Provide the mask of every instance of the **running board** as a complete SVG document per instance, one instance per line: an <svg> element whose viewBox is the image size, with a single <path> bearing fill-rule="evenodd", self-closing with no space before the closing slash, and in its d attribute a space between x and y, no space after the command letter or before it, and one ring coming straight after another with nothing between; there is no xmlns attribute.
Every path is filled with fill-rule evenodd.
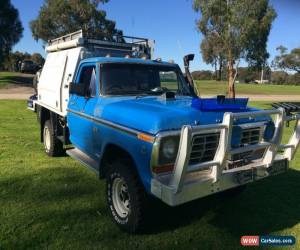
<svg viewBox="0 0 300 250"><path fill-rule="evenodd" d="M76 148L72 149L70 149L66 151L67 154L74 159L79 161L84 165L96 173L99 174L98 165L97 161L96 161L80 150Z"/></svg>

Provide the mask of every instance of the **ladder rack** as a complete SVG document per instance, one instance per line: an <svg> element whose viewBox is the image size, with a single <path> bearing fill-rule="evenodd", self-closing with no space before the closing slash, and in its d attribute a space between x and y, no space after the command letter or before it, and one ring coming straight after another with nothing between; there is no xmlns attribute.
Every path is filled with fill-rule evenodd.
<svg viewBox="0 0 300 250"><path fill-rule="evenodd" d="M119 52L119 54L127 55L131 57L140 57L145 56L149 59L151 59L153 54L154 46L155 41L144 38L118 35L113 35L112 40L104 39L100 40L92 36L86 35L82 30L78 30L78 31L65 35L55 39L49 40L46 49L47 53L79 47L85 47L91 49L97 50L101 50L110 54L109 52Z"/></svg>
<svg viewBox="0 0 300 250"><path fill-rule="evenodd" d="M49 40L48 42L48 46L58 45L59 44L70 41L75 40L81 38L83 38L83 31L81 30L79 30L73 33L68 34L55 39Z"/></svg>

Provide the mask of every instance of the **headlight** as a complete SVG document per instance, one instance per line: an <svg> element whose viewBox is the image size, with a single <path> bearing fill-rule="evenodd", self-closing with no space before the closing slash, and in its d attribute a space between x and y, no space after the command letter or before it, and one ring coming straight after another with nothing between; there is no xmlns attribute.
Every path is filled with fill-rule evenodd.
<svg viewBox="0 0 300 250"><path fill-rule="evenodd" d="M170 159L174 158L175 154L176 154L176 150L177 146L175 141L171 139L169 139L165 141L163 145L162 151L163 155L165 158Z"/></svg>
<svg viewBox="0 0 300 250"><path fill-rule="evenodd" d="M161 140L159 154L159 164L161 165L173 163L175 162L178 151L179 143L179 136L169 136L171 137L162 138Z"/></svg>

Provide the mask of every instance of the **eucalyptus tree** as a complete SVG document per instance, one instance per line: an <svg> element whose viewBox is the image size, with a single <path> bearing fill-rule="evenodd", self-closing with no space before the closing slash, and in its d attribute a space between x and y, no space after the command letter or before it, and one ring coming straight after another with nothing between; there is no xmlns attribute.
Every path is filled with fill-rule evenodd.
<svg viewBox="0 0 300 250"><path fill-rule="evenodd" d="M99 8L100 4L107 2L109 0L63 0L65 1L57 0L46 0L40 9L38 17L30 22L30 27L34 38L46 42L51 39L82 29L85 33L89 33L100 39L114 40L113 35L122 35L122 31L116 29L116 24L114 21L107 19L106 12Z"/></svg>
<svg viewBox="0 0 300 250"><path fill-rule="evenodd" d="M250 66L255 66L260 67L264 65L269 55L266 48L269 35L273 21L276 17L276 13L272 6L269 4L269 0L194 0L193 6L194 10L200 13L200 18L197 22L197 29L204 35L203 44L212 37L218 37L212 42L217 44L227 64L228 80L228 96L234 98L235 92L234 82L236 75L235 64L238 68L238 62L242 59L246 60Z"/></svg>
<svg viewBox="0 0 300 250"><path fill-rule="evenodd" d="M297 73L300 73L300 46L299 48L295 48L288 52L287 48L284 47L284 46L280 46L276 49L281 53L273 59L273 66L274 66L283 70L293 71Z"/></svg>

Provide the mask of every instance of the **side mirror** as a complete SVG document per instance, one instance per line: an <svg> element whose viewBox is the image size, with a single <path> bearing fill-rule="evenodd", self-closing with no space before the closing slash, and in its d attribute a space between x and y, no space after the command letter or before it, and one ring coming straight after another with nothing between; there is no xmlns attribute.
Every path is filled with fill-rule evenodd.
<svg viewBox="0 0 300 250"><path fill-rule="evenodd" d="M70 83L69 92L71 94L75 94L81 96L85 96L86 93L84 84L80 83L76 83L72 82Z"/></svg>

